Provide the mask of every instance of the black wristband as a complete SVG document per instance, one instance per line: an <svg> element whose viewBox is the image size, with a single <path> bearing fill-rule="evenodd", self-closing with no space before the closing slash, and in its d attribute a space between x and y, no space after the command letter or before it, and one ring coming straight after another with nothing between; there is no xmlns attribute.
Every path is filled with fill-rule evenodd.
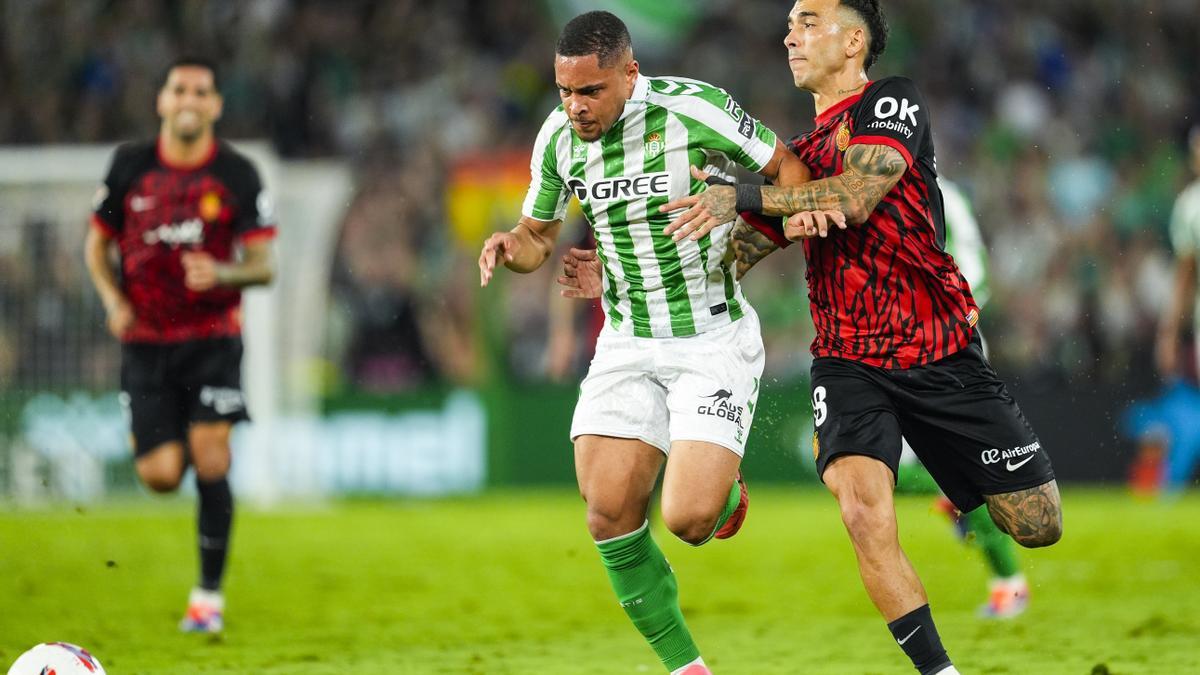
<svg viewBox="0 0 1200 675"><path fill-rule="evenodd" d="M736 187L736 195L735 210L739 212L748 211L758 213L762 212L763 208L762 190L760 185L752 184L738 184Z"/></svg>
<svg viewBox="0 0 1200 675"><path fill-rule="evenodd" d="M710 175L705 181L706 185L713 186L717 185L726 186L734 186L735 182L727 180L716 175Z"/></svg>

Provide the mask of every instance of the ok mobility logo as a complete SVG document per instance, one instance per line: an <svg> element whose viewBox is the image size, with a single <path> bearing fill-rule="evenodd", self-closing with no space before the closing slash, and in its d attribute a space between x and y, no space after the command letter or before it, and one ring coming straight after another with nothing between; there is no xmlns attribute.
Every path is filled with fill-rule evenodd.
<svg viewBox="0 0 1200 675"><path fill-rule="evenodd" d="M920 106L909 102L907 97L898 102L894 97L884 97L877 102L873 111L876 120L867 125L867 129L886 129L904 134L906 138L911 139L917 126L916 112L920 110ZM888 119L894 116L897 119Z"/></svg>
<svg viewBox="0 0 1200 675"><path fill-rule="evenodd" d="M1033 459L1035 455L1041 448L1039 440L1028 445L1010 449L990 449L981 451L981 460L985 465L998 463L1004 460L1006 469L1011 472L1016 470Z"/></svg>
<svg viewBox="0 0 1200 675"><path fill-rule="evenodd" d="M577 178L571 178L566 185L580 202L627 200L652 197L664 197L670 194L670 175L667 171L653 173L604 179L589 184Z"/></svg>

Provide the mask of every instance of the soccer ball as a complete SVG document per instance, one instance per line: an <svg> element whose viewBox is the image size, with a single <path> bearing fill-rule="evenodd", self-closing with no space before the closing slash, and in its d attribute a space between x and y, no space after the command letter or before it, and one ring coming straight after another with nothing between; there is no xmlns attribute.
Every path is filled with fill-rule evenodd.
<svg viewBox="0 0 1200 675"><path fill-rule="evenodd" d="M39 644L24 653L13 664L6 675L106 675L105 670L94 656L82 648L72 644L61 642Z"/></svg>

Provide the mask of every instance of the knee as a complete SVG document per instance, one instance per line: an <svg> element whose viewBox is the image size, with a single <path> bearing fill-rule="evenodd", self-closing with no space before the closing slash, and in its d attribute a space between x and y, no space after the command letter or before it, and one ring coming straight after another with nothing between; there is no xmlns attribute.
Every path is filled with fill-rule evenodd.
<svg viewBox="0 0 1200 675"><path fill-rule="evenodd" d="M645 513L618 503L609 503L598 501L589 501L587 511L587 526L593 541L602 541L614 538L632 532L642 525L645 520Z"/></svg>
<svg viewBox="0 0 1200 675"><path fill-rule="evenodd" d="M228 423L208 423L194 425L189 432L188 439L192 462L199 480L207 482L222 479L228 472L231 459L230 443L230 429Z"/></svg>
<svg viewBox="0 0 1200 675"><path fill-rule="evenodd" d="M157 493L169 493L177 489L182 479L182 472L166 470L156 466L150 467L138 465L138 474L141 481L151 490Z"/></svg>
<svg viewBox="0 0 1200 675"><path fill-rule="evenodd" d="M217 451L213 452L205 452L195 453L193 457L193 463L196 474L198 480L208 482L219 480L227 475L229 466L228 452Z"/></svg>
<svg viewBox="0 0 1200 675"><path fill-rule="evenodd" d="M1037 548L1050 546L1056 543L1061 539L1063 528L1061 518L1052 518L1038 527L1029 529L1028 532L1018 535L1013 535L1014 540L1026 548Z"/></svg>
<svg viewBox="0 0 1200 675"><path fill-rule="evenodd" d="M664 504L662 514L664 523L671 532L677 537L690 545L697 546L707 541L714 531L719 514L709 514L694 510L671 508Z"/></svg>
<svg viewBox="0 0 1200 675"><path fill-rule="evenodd" d="M894 512L889 510L888 505L863 499L856 495L838 501L842 519L850 538L860 546L882 538L892 539L895 527Z"/></svg>

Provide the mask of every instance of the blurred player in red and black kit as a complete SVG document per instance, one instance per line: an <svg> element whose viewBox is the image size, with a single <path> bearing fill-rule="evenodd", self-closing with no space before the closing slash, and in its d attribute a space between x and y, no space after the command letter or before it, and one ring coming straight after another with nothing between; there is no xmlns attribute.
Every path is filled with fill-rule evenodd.
<svg viewBox="0 0 1200 675"><path fill-rule="evenodd" d="M241 383L240 289L269 283L274 275L270 247L275 231L269 202L252 162L215 137L213 127L223 108L214 64L199 58L182 58L170 65L156 100L162 123L157 139L125 144L116 149L106 180L98 193L84 251L88 268L107 313L108 328L122 343L121 390L130 418L137 473L144 484L156 492L171 492L179 486L189 462L195 469L199 501L198 516L200 583L191 592L182 630L213 633L223 630L224 599L220 591L233 513L233 499L227 479L231 458L229 439L233 423L248 419ZM114 244L119 254L119 277L110 263L109 253Z"/></svg>
<svg viewBox="0 0 1200 675"><path fill-rule="evenodd" d="M664 205L663 211L687 208L665 231L695 238L741 214L732 241L739 276L771 251L804 238L810 304L817 335L813 344L812 401L816 429L814 448L818 473L837 499L857 557L863 583L896 640L922 675L957 673L937 634L923 586L898 542L893 491L904 436L948 497L964 514L986 504L992 521L1027 548L1051 545L1062 536L1061 501L1049 459L1027 421L984 356L977 328L978 309L965 279L945 247L946 232L928 106L913 81L895 76L872 82L866 74L886 45L887 25L877 0L798 0L790 12L785 43L795 86L814 94L817 128L790 143L810 171L812 180L797 187L717 184L694 167L695 178L711 183L708 191ZM565 259L565 285L594 292L600 281L595 262L574 252Z"/></svg>

